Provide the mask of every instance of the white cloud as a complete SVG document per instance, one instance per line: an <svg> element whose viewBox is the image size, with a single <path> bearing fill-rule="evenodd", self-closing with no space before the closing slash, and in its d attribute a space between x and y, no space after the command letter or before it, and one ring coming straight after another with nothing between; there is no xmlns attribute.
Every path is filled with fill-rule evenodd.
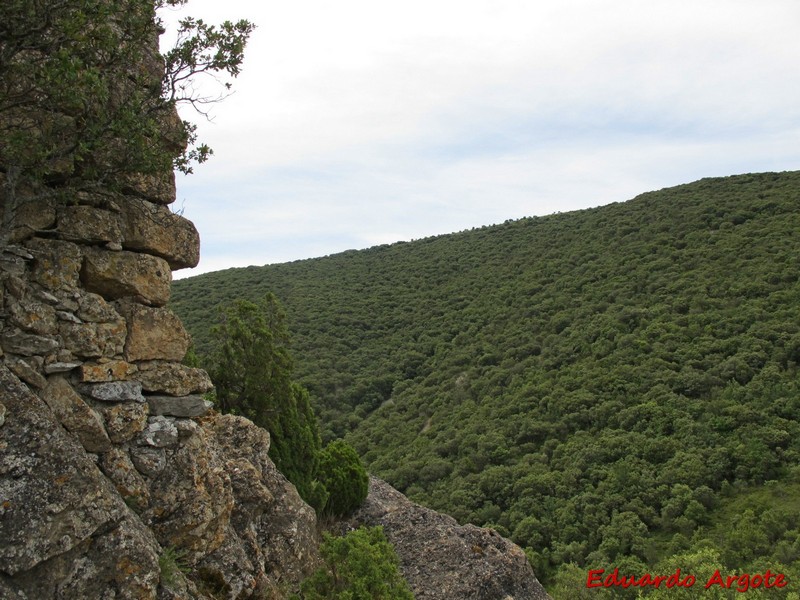
<svg viewBox="0 0 800 600"><path fill-rule="evenodd" d="M638 193L707 176L747 171L797 169L800 86L793 75L800 58L795 28L800 12L796 0L537 0L481 0L387 3L347 0L336 3L313 0L288 3L194 0L187 11L211 21L244 17L258 23L234 95L215 108L215 123L200 125L201 138L214 147L216 156L189 178L179 178L179 196L204 238L202 269L281 261L450 231L519 217L624 200Z"/></svg>

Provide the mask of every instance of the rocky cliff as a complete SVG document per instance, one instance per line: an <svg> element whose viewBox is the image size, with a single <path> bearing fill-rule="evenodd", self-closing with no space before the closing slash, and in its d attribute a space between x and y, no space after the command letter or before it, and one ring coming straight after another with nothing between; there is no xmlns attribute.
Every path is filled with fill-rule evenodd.
<svg viewBox="0 0 800 600"><path fill-rule="evenodd" d="M191 341L181 323L168 308L172 270L196 265L200 239L192 223L167 208L175 200L174 174L125 175L124 182L51 192L52 180L10 189L5 168L0 164L1 239L0 268L0 597L13 599L86 598L283 598L319 564L316 516L268 458L269 434L245 419L216 413L202 395L212 387L206 372L180 364ZM413 505L385 484L373 481L367 505L359 514L360 523L383 524L401 556L403 571L419 598L546 598L520 550L487 529L459 528L451 519ZM164 136L174 135L175 114L164 118ZM68 161L58 164L61 183L74 165ZM158 57L154 35L142 56ZM143 70L157 74L157 63Z"/></svg>
<svg viewBox="0 0 800 600"><path fill-rule="evenodd" d="M176 196L172 170L133 172L126 168L132 155L126 139L114 138L112 126L90 139L98 153L90 158L58 149L58 159L40 164L26 180L14 163L0 164L0 429L0 598L122 598L281 597L317 565L318 539L315 514L269 460L269 435L244 419L216 414L202 395L212 387L206 372L180 364L191 340L180 322L167 307L173 270L197 265L200 239L194 225L168 208ZM128 98L159 94L163 70L151 6L145 1L131 4L144 15L144 30L119 39L142 46L120 54L140 63L122 63L103 57L98 75L112 73L107 95L87 97L86 102L109 103L81 113L108 116ZM87 146L74 105L58 101L62 95L45 104L34 101L0 111L0 130L5 136L16 123L68 123L58 132L65 148ZM144 146L170 148L182 137L178 115L155 102L138 105L159 108L158 126ZM38 6L45 26L81 15ZM44 55L63 32L47 31L37 51ZM94 55L85 51L76 58L91 68ZM23 74L13 84L37 86ZM4 62L3 75L20 73ZM31 51L23 51L19 60L29 60ZM18 37L37 33L33 27Z"/></svg>
<svg viewBox="0 0 800 600"><path fill-rule="evenodd" d="M536 578L524 551L492 530L469 525L461 526L453 518L415 504L385 482L371 476L368 497L362 506L347 520L341 524L343 530L360 526L382 526L387 539L393 544L400 560L402 573L408 582L417 600L447 600L459 598L475 600L545 600L549 597Z"/></svg>

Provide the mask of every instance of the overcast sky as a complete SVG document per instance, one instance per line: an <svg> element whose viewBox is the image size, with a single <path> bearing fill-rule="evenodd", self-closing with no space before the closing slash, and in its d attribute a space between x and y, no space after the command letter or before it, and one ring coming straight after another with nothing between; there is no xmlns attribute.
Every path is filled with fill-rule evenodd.
<svg viewBox="0 0 800 600"><path fill-rule="evenodd" d="M202 238L201 266L175 274L180 277L231 267L284 262L503 222L508 219L562 212L626 200L640 193L711 176L800 169L800 2L793 0L407 0L398 3L379 0L191 0L181 13L164 12L169 25L183 12L213 23L246 18L257 24L233 95L213 108L213 122L199 122L200 139L213 147L216 155L189 177L178 176L178 208L197 225Z"/></svg>

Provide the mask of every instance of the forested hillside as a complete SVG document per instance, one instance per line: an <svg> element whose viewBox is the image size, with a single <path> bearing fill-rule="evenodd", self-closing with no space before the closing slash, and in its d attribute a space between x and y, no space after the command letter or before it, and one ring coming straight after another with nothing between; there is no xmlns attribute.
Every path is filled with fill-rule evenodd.
<svg viewBox="0 0 800 600"><path fill-rule="evenodd" d="M219 303L274 292L287 310L299 380L308 386L328 439L342 435L360 452L369 469L417 501L478 525L491 525L527 549L540 578L554 595L585 584L587 568L615 568L637 574L684 565L751 573L770 569L800 577L800 380L800 172L709 179L642 195L630 201L590 210L508 222L501 225L286 264L223 271L174 282L172 306L193 334L201 357L211 349L209 331ZM769 590L771 598L799 588Z"/></svg>

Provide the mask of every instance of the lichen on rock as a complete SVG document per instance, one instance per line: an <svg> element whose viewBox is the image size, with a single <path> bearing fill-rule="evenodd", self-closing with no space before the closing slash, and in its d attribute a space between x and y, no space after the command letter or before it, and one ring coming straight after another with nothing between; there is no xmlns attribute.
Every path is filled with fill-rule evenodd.
<svg viewBox="0 0 800 600"><path fill-rule="evenodd" d="M473 600L494 600L510 598L517 600L547 600L549 596L538 581L522 549L492 530L469 525L459 525L453 518L415 504L385 482L375 477L370 477L369 495L361 508L344 523L345 527L370 526L382 526L387 539L393 544L400 560L401 571L408 582L417 600L449 600L455 598L469 598Z"/></svg>

